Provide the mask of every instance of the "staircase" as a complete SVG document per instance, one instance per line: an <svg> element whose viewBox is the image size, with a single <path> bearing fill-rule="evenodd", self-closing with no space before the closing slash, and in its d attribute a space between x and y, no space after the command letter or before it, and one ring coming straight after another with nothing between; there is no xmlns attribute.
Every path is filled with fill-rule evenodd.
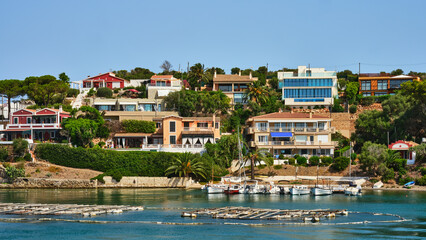
<svg viewBox="0 0 426 240"><path fill-rule="evenodd" d="M83 100L86 96L89 90L82 89L81 91L80 89L80 94L78 94L74 101L72 103L72 108L77 108L77 109L81 107L82 106L82 102Z"/></svg>

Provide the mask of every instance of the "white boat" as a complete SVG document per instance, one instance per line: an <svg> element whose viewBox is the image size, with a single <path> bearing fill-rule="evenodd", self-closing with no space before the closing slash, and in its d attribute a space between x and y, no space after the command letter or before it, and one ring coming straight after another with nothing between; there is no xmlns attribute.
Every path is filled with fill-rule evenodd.
<svg viewBox="0 0 426 240"><path fill-rule="evenodd" d="M251 194L260 194L265 193L265 186L261 185L258 185L258 181L254 180L255 182L255 184L250 185L246 185L245 190L244 188L244 193Z"/></svg>
<svg viewBox="0 0 426 240"><path fill-rule="evenodd" d="M224 193L225 189L229 188L228 187L227 185L219 184L213 184L211 185L210 185L206 187L208 195L209 194Z"/></svg>
<svg viewBox="0 0 426 240"><path fill-rule="evenodd" d="M280 194L281 192L281 190L279 186L277 186L272 182L269 183L271 184L266 186L267 193L274 194Z"/></svg>
<svg viewBox="0 0 426 240"><path fill-rule="evenodd" d="M361 188L359 187L349 187L345 189L345 194L347 195L356 196L361 195Z"/></svg>
<svg viewBox="0 0 426 240"><path fill-rule="evenodd" d="M285 186L279 186L280 190L280 194L290 194L290 188Z"/></svg>
<svg viewBox="0 0 426 240"><path fill-rule="evenodd" d="M306 195L310 193L310 189L306 186L292 186L294 187L290 188L290 194L293 195Z"/></svg>
<svg viewBox="0 0 426 240"><path fill-rule="evenodd" d="M332 193L332 189L324 187L322 187L318 186L318 187L311 188L311 191L312 195L317 196L327 195L331 195Z"/></svg>
<svg viewBox="0 0 426 240"><path fill-rule="evenodd" d="M379 189L384 186L383 185L383 184L380 180L379 182L377 182L373 185L373 189Z"/></svg>

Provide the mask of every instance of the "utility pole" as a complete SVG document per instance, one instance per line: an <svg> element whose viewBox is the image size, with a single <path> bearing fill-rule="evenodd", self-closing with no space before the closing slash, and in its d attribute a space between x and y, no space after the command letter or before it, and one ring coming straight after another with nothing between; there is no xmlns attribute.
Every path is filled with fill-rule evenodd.
<svg viewBox="0 0 426 240"><path fill-rule="evenodd" d="M358 75L360 75L361 62L360 64L359 62L359 70Z"/></svg>
<svg viewBox="0 0 426 240"><path fill-rule="evenodd" d="M349 169L349 177L351 177L351 172L352 158L351 160L352 152L352 143L350 140L350 149L349 156L350 160Z"/></svg>
<svg viewBox="0 0 426 240"><path fill-rule="evenodd" d="M389 131L387 131L387 143L389 147Z"/></svg>
<svg viewBox="0 0 426 240"><path fill-rule="evenodd" d="M189 73L189 61L187 64L187 73Z"/></svg>
<svg viewBox="0 0 426 240"><path fill-rule="evenodd" d="M180 63L179 66L178 70L179 69L178 71L180 72Z"/></svg>

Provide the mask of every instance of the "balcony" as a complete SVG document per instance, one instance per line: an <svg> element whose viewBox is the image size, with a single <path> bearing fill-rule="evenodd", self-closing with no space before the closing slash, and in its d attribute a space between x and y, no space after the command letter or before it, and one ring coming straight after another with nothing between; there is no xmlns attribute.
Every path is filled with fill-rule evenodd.
<svg viewBox="0 0 426 240"><path fill-rule="evenodd" d="M328 129L313 127L305 127L285 128L277 128L279 127L263 128L251 127L249 128L248 129L248 134L252 134L262 132L285 132L304 133L316 133L320 132L323 133L327 133L329 132L334 133L336 128L332 127Z"/></svg>
<svg viewBox="0 0 426 240"><path fill-rule="evenodd" d="M148 83L147 86L152 87L181 87L182 85L182 83L180 82L174 82L170 83Z"/></svg>
<svg viewBox="0 0 426 240"><path fill-rule="evenodd" d="M264 142L250 141L250 147L262 147L269 146L273 147L280 146L287 146L291 147L304 146L319 147L324 146L330 147L334 147L337 146L337 142L326 142L316 141L318 142L310 141L268 141Z"/></svg>
<svg viewBox="0 0 426 240"><path fill-rule="evenodd" d="M58 123L30 123L26 124L9 124L7 125L7 129L55 129L60 128L60 124Z"/></svg>

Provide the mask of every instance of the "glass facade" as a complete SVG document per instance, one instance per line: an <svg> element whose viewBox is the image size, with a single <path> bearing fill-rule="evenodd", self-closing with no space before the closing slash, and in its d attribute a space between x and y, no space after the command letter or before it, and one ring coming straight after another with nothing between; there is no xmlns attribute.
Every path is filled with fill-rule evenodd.
<svg viewBox="0 0 426 240"><path fill-rule="evenodd" d="M377 89L380 90L387 90L387 80L378 80L377 83Z"/></svg>
<svg viewBox="0 0 426 240"><path fill-rule="evenodd" d="M240 103L244 104L247 103L246 99L245 94L241 93L234 93L234 103Z"/></svg>
<svg viewBox="0 0 426 240"><path fill-rule="evenodd" d="M232 84L219 84L218 88L220 88L218 89L224 92L232 92Z"/></svg>
<svg viewBox="0 0 426 240"><path fill-rule="evenodd" d="M284 98L331 98L332 96L331 92L331 88L318 88L312 89L314 88L310 89L284 89Z"/></svg>
<svg viewBox="0 0 426 240"><path fill-rule="evenodd" d="M401 84L412 80L390 80L390 88L394 89L395 88L400 88Z"/></svg>
<svg viewBox="0 0 426 240"><path fill-rule="evenodd" d="M363 92L362 95L365 96L371 96L371 92Z"/></svg>
<svg viewBox="0 0 426 240"><path fill-rule="evenodd" d="M333 83L332 79L284 79L283 82L283 86L286 87L323 87L325 86L330 87L334 84Z"/></svg>
<svg viewBox="0 0 426 240"><path fill-rule="evenodd" d="M371 81L361 81L361 90L371 90Z"/></svg>
<svg viewBox="0 0 426 240"><path fill-rule="evenodd" d="M387 95L387 92L375 92L374 95L376 96L380 96Z"/></svg>

